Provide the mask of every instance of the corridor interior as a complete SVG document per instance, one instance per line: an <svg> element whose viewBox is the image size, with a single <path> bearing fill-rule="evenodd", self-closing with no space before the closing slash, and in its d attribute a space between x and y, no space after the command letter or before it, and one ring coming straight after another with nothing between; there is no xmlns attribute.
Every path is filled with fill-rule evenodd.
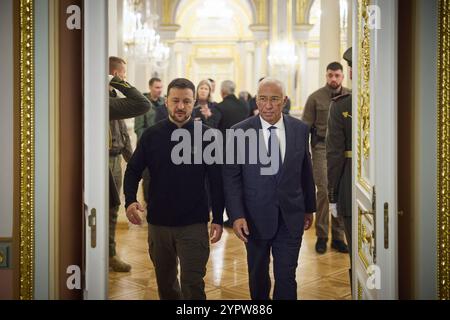
<svg viewBox="0 0 450 320"><path fill-rule="evenodd" d="M109 54L127 58L127 79L143 92L148 92L148 80L154 76L161 77L164 87L173 79L179 76L187 77L196 84L202 79L214 77L218 87L213 96L214 100L220 102L220 82L233 79L240 91L248 91L254 96L258 79L269 74L286 80L286 91L292 102L291 115L299 118L308 94L323 86L324 74L319 71L321 65L341 56L339 47L346 48L351 44L351 27L352 6L350 0L328 1L324 7L320 0L271 2L266 7L265 2L241 0L199 0L163 1L137 1L141 6L129 6L127 1L109 0ZM109 273L109 299L158 299L155 273L148 254L147 226L134 226L129 224L121 206L116 234L117 250L119 256L133 267L130 273ZM329 244L327 252L321 256L314 249L316 239L314 228L304 234L297 272L298 294L299 299L351 299L349 280L349 256L331 249ZM205 279L207 299L249 299L248 277L245 246L234 234L232 230L225 228L221 241L212 246ZM147 57L140 57L129 43L117 35L121 33L122 26L133 25L128 19L137 11L159 30L162 41L170 52L165 65L149 63ZM279 32L279 37L286 36L287 44L297 47L298 61L287 68L269 63L278 47L285 48L274 30ZM132 119L126 120L132 144L136 143ZM321 28L334 31L321 36ZM305 31L294 33L294 24ZM158 14L159 19L154 20L149 12ZM348 86L352 83L346 78L343 85Z"/></svg>

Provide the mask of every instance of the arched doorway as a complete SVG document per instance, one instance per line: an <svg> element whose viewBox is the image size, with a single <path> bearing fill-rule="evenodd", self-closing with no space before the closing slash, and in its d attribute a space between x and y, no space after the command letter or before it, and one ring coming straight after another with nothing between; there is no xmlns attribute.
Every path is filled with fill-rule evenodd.
<svg viewBox="0 0 450 320"><path fill-rule="evenodd" d="M170 67L169 73L178 76L184 76L192 80L196 83L205 78L214 78L217 84L225 80L231 80L237 83L238 90L254 91L254 38L249 26L253 24L254 17L250 1L210 1L199 0L191 1L181 0L176 8L175 23L181 27L177 32L173 49L176 63ZM216 101L221 101L220 94L217 89L214 97Z"/></svg>

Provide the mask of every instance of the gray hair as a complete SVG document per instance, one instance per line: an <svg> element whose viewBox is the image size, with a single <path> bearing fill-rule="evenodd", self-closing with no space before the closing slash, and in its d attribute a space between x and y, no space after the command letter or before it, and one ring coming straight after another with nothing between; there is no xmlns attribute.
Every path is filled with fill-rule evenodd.
<svg viewBox="0 0 450 320"><path fill-rule="evenodd" d="M259 82L257 89L257 95L259 95L260 88L265 85L269 84L273 84L279 87L282 91L283 97L287 96L286 95L286 91L285 86L280 80L273 78L269 77L265 77L261 82Z"/></svg>
<svg viewBox="0 0 450 320"><path fill-rule="evenodd" d="M228 95L233 94L235 93L236 87L235 83L230 80L226 80L221 83L221 90L223 93Z"/></svg>

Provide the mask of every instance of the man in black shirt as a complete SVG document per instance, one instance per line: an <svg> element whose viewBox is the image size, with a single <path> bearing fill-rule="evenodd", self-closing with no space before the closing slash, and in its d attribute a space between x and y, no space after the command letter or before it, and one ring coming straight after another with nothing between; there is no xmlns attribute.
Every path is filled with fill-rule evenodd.
<svg viewBox="0 0 450 320"><path fill-rule="evenodd" d="M141 224L139 211L143 212L143 207L136 201L136 194L143 170L147 168L150 175L150 182L148 196L147 220L149 224L149 253L155 269L160 299L206 299L204 279L209 253L209 244L207 224L209 220L209 212L205 182L206 177L210 180L211 202L213 219L210 230L211 244L219 241L222 234L224 200L221 169L220 165L214 164L208 165L201 161L191 162L207 145L202 142L200 150L194 147L188 155L191 159L186 163L177 164L173 157L173 149L179 142L172 139L174 133L187 133L192 143L196 140L194 136L194 122L191 117L194 103L195 86L188 79L176 79L169 83L166 102L169 118L156 124L145 131L138 143L136 150L128 164L125 175L124 188L126 200L127 217L132 224ZM178 258L181 266L181 288L177 278ZM200 135L210 128L197 123L201 128Z"/></svg>

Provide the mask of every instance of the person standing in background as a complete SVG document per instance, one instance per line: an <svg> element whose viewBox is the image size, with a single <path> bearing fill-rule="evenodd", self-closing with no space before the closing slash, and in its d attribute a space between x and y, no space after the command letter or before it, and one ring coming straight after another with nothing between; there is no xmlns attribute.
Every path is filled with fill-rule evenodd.
<svg viewBox="0 0 450 320"><path fill-rule="evenodd" d="M348 94L350 90L341 86L344 78L342 65L336 61L327 65L326 76L326 85L310 95L307 100L302 118L303 121L310 126L311 132L311 144L314 178L317 188L317 194L316 231L317 239L315 247L316 252L320 254L325 253L327 249L329 222L330 217L327 187L328 187L327 176L326 150L325 139L327 128L327 123L330 104L333 98L344 94ZM332 238L331 247L342 253L348 253L348 248L344 241L344 225L341 217L332 216L331 220L332 228Z"/></svg>
<svg viewBox="0 0 450 320"><path fill-rule="evenodd" d="M217 124L215 119L216 113L216 108L217 104L212 101L212 89L211 84L209 80L203 80L198 83L195 105L192 114L193 119L198 121L202 121L206 125L212 128L215 128Z"/></svg>
<svg viewBox="0 0 450 320"><path fill-rule="evenodd" d="M130 159L133 152L131 146L127 128L123 119L130 118L143 114L149 110L150 104L148 100L137 90L125 81L126 77L126 63L123 59L116 57L109 57L109 72L111 77L109 94L110 120L109 166L109 186L110 190L109 221L109 265L112 270L116 272L129 272L131 269L131 265L121 260L116 251L115 233L120 202L119 191L122 185L121 155L127 161ZM126 98L118 98L116 90L120 91Z"/></svg>
<svg viewBox="0 0 450 320"><path fill-rule="evenodd" d="M144 93L144 96L149 100L151 104L151 108L145 115L139 116L135 118L134 130L136 134L138 141L144 131L148 128L156 123L156 117L157 113L164 112L165 108L165 103L164 98L160 95L162 94L163 86L162 81L158 78L151 78L149 81L149 93Z"/></svg>
<svg viewBox="0 0 450 320"><path fill-rule="evenodd" d="M333 99L330 108L328 123L328 128L326 138L327 162L328 192L330 211L332 215L342 217L344 224L345 233L349 249L350 261L350 265L352 261L352 193L351 187L352 179L352 94L347 93ZM352 79L352 48L349 48L344 54L343 58L347 61L349 67L350 79ZM350 280L350 284L352 284L352 270L350 266L349 270Z"/></svg>

